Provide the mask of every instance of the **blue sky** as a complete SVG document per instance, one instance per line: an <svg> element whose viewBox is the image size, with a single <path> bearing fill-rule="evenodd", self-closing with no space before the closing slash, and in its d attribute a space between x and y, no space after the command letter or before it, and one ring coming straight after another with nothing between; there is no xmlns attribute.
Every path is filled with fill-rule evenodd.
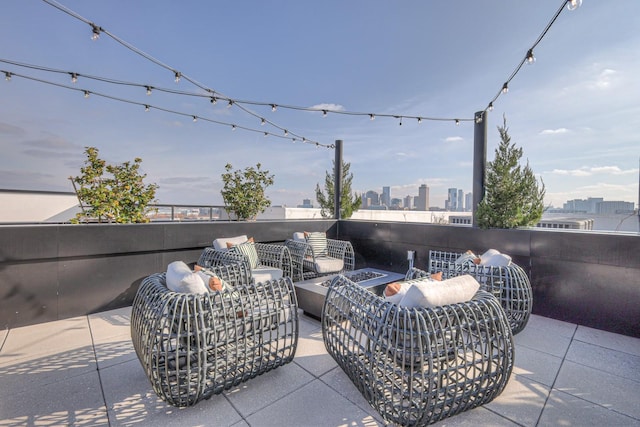
<svg viewBox="0 0 640 427"><path fill-rule="evenodd" d="M165 65L230 98L264 103L399 116L472 119L475 112L485 109L562 4L558 1L359 1L207 1L121 0L99 1L61 0L56 3L92 22ZM160 185L157 196L161 203L190 204L222 204L220 176L228 162L238 169L259 163L275 175L275 184L267 192L274 205L297 206L307 197L315 203L315 187L332 167L333 150L283 138L282 130L221 101L213 106L206 97L178 95L153 91L149 97L140 87L102 83L81 77L73 85L68 74L45 72L0 62L0 69L186 114L178 115L95 96L14 76L9 83L0 75L0 188L72 191L68 177L78 175L84 159L84 146L95 146L106 161L117 164L140 156L147 182ZM524 158L547 187L547 204L559 206L568 199L594 197L637 202L640 149L640 3L636 0L600 1L587 0L575 11L564 10L534 52L537 62L524 65L488 115L488 161L492 160L499 140L497 129L505 115L513 143L524 149ZM329 145L338 139L344 140L344 159L351 164L355 192L391 187L391 197L414 196L423 182L430 186L431 206L443 206L449 186L472 191L473 122L434 121L388 118L301 111L257 105L245 105L258 116L311 141ZM177 85L172 72L131 51L104 34L93 42L89 25L40 0L4 0L0 17L0 59L198 94L206 93L183 78ZM261 131L251 132L201 120L193 123L192 115Z"/></svg>

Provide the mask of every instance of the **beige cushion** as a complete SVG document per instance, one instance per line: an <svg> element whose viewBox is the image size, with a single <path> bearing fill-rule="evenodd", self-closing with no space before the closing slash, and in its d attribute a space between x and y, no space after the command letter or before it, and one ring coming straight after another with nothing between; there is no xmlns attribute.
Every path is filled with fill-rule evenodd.
<svg viewBox="0 0 640 427"><path fill-rule="evenodd" d="M188 266L188 265L181 261L174 261L167 266L166 279L167 288L172 291L182 293L205 294L209 292L208 288L202 278L197 272L193 272Z"/></svg>
<svg viewBox="0 0 640 427"><path fill-rule="evenodd" d="M230 243L232 245L243 243L249 240L245 234L240 236L232 237L226 237L215 239L213 242L213 247L216 249L222 249L227 250L227 243Z"/></svg>
<svg viewBox="0 0 640 427"><path fill-rule="evenodd" d="M495 249L490 249L481 255L480 265L492 266L499 267L505 267L511 264L511 256L501 253Z"/></svg>
<svg viewBox="0 0 640 427"><path fill-rule="evenodd" d="M259 283L271 280L275 280L279 279L283 277L283 272L281 269L272 267L259 267L251 270L251 274L254 279L255 283Z"/></svg>
<svg viewBox="0 0 640 427"><path fill-rule="evenodd" d="M476 279L469 275L463 275L441 281L424 280L414 284L409 288L398 305L411 308L418 307L434 308L433 307L465 302L471 299L479 289L480 285Z"/></svg>

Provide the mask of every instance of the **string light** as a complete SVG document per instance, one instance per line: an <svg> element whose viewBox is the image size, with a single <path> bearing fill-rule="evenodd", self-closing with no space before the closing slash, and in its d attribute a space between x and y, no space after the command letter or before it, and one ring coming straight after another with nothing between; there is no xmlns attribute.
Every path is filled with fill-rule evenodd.
<svg viewBox="0 0 640 427"><path fill-rule="evenodd" d="M193 121L194 123L197 122L197 116L194 115L193 117Z"/></svg>
<svg viewBox="0 0 640 427"><path fill-rule="evenodd" d="M211 97L210 102L212 103L210 104L216 105L217 103L217 98L215 97Z"/></svg>
<svg viewBox="0 0 640 427"><path fill-rule="evenodd" d="M455 119L455 124L459 126L460 122L460 120L459 119Z"/></svg>
<svg viewBox="0 0 640 427"><path fill-rule="evenodd" d="M285 129L284 132L284 136L288 136L289 132L288 134L288 130Z"/></svg>
<svg viewBox="0 0 640 427"><path fill-rule="evenodd" d="M90 94L90 92L86 90L82 91L84 92L84 98L89 98Z"/></svg>
<svg viewBox="0 0 640 427"><path fill-rule="evenodd" d="M149 86L144 87L146 88L146 95L149 96L152 94L152 88L153 87Z"/></svg>
<svg viewBox="0 0 640 427"><path fill-rule="evenodd" d="M234 102L231 100L229 100L227 106L227 108L231 108L233 106Z"/></svg>
<svg viewBox="0 0 640 427"><path fill-rule="evenodd" d="M76 73L71 73L71 82L73 83L77 83L78 77Z"/></svg>
<svg viewBox="0 0 640 427"><path fill-rule="evenodd" d="M261 125L264 126L266 122L266 121L263 117L261 120Z"/></svg>
<svg viewBox="0 0 640 427"><path fill-rule="evenodd" d="M91 39L94 41L98 40L100 36L100 32L102 31L102 28L92 23L89 24L92 26L92 32Z"/></svg>
<svg viewBox="0 0 640 427"><path fill-rule="evenodd" d="M535 57L533 54L533 49L529 49L527 53L526 59L527 63L531 64L535 63Z"/></svg>
<svg viewBox="0 0 640 427"><path fill-rule="evenodd" d="M150 106L148 105L143 106L145 107L145 112L148 112L150 110Z"/></svg>
<svg viewBox="0 0 640 427"><path fill-rule="evenodd" d="M327 110L322 110L323 116L324 117L328 116L327 115Z"/></svg>
<svg viewBox="0 0 640 427"><path fill-rule="evenodd" d="M175 83L179 83L182 76L182 74L180 72L176 71L175 74Z"/></svg>
<svg viewBox="0 0 640 427"><path fill-rule="evenodd" d="M489 111L493 111L494 108L493 103L494 102L490 102L488 108Z"/></svg>
<svg viewBox="0 0 640 427"><path fill-rule="evenodd" d="M12 81L11 80L11 73L5 71L5 80L8 82Z"/></svg>
<svg viewBox="0 0 640 427"><path fill-rule="evenodd" d="M277 109L277 105L275 104L271 104L271 108L272 112L275 112Z"/></svg>
<svg viewBox="0 0 640 427"><path fill-rule="evenodd" d="M568 10L572 11L580 7L582 3L582 0L568 0L567 2L567 6Z"/></svg>
<svg viewBox="0 0 640 427"><path fill-rule="evenodd" d="M369 114L370 119L371 121L375 120L375 115L373 114Z"/></svg>
<svg viewBox="0 0 640 427"><path fill-rule="evenodd" d="M422 119L423 118L419 117L417 119L418 124L421 124L422 123Z"/></svg>
<svg viewBox="0 0 640 427"><path fill-rule="evenodd" d="M503 85L502 89L502 93L505 94L507 93L509 89L508 87L508 83L506 81Z"/></svg>
<svg viewBox="0 0 640 427"><path fill-rule="evenodd" d="M236 125L232 125L232 131L235 131L236 129Z"/></svg>

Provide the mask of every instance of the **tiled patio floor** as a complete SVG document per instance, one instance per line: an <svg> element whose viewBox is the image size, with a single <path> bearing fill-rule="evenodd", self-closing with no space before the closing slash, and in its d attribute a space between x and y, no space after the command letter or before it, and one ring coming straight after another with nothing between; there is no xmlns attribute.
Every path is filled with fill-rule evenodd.
<svg viewBox="0 0 640 427"><path fill-rule="evenodd" d="M130 307L103 313L8 330L0 330L0 426L64 425L93 426L103 425L180 426L371 426L385 425L377 413L370 407L325 350L318 321L301 315L299 347L293 362L189 408L178 409L167 405L154 394L132 347L129 326ZM640 339L613 334L533 315L525 330L515 337L516 355L514 372L503 394L489 404L443 421L440 425L455 426L640 426Z"/></svg>

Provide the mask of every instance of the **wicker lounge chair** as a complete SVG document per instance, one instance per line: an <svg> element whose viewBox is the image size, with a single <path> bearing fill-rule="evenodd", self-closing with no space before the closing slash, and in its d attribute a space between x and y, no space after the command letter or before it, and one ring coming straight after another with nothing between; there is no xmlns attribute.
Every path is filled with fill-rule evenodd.
<svg viewBox="0 0 640 427"><path fill-rule="evenodd" d="M471 262L459 263L455 262L464 254L460 253L437 251L429 251L429 273L435 273L441 270L445 279L463 274L470 274L476 278L484 290L494 294L499 300L508 317L513 333L517 334L524 329L529 320L533 304L533 295L530 281L525 271L512 261L508 266L477 265ZM416 269L417 271L407 273L407 279L418 277L426 273Z"/></svg>
<svg viewBox="0 0 640 427"><path fill-rule="evenodd" d="M322 330L326 349L348 376L363 396L381 415L387 422L402 425L421 425L430 424L469 409L488 403L502 392L512 372L514 357L513 337L504 312L496 298L484 291L478 291L471 301L432 308L405 308L386 301L340 275L333 280L326 296L322 319Z"/></svg>
<svg viewBox="0 0 640 427"><path fill-rule="evenodd" d="M249 258L234 251L230 251L224 248L209 247L205 248L198 261L198 265L205 267L222 265L244 259L245 265L241 271L241 277L237 279L244 283L258 282L268 280L277 279L281 277L292 277L292 259L289 250L286 246L282 245L262 243L253 243L257 254L257 264L252 269Z"/></svg>
<svg viewBox="0 0 640 427"><path fill-rule="evenodd" d="M136 353L154 390L161 399L174 406L190 406L241 383L292 361L296 350L298 337L298 317L296 297L291 279L287 278L250 285L232 287L228 290L199 295L173 292L166 288L165 273L158 273L144 279L133 302L131 318L131 336Z"/></svg>
<svg viewBox="0 0 640 427"><path fill-rule="evenodd" d="M293 276L295 281L304 280L322 276L354 270L355 260L354 250L350 242L341 240L326 238L326 252L321 253L311 244L306 240L303 233L298 232L294 234L293 239L288 239L285 243L291 254L293 269Z"/></svg>

